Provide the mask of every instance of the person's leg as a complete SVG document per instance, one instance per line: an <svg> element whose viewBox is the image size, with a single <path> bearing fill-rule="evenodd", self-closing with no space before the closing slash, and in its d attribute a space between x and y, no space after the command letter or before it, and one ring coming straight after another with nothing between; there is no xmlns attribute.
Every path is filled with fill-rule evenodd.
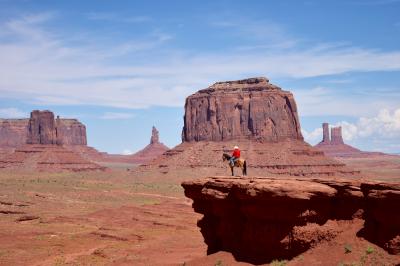
<svg viewBox="0 0 400 266"><path fill-rule="evenodd" d="M231 157L230 160L230 164L233 168L234 164L234 161L235 157Z"/></svg>

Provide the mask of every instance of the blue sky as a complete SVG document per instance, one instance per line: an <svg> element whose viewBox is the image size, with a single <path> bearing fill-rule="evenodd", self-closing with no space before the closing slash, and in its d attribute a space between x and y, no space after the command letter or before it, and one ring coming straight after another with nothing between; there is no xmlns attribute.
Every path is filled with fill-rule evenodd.
<svg viewBox="0 0 400 266"><path fill-rule="evenodd" d="M32 109L49 109L63 117L76 117L87 125L89 144L101 150L116 153L137 151L149 142L152 124L159 128L161 140L171 148L179 143L183 121L183 108L185 97L217 81L238 79L256 76L266 76L273 83L293 92L297 101L304 137L313 145L321 139L320 123L327 121L334 125L342 125L346 142L364 150L378 150L388 152L400 152L400 8L400 0L292 1L32 1L0 0L0 117L26 117Z"/></svg>

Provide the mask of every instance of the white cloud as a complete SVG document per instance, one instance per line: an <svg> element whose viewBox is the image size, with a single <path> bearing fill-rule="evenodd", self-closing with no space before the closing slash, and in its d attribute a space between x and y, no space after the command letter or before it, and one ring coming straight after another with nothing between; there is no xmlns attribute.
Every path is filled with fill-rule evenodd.
<svg viewBox="0 0 400 266"><path fill-rule="evenodd" d="M22 111L17 108L1 108L0 111L0 118L27 118L28 116L28 114Z"/></svg>
<svg viewBox="0 0 400 266"><path fill-rule="evenodd" d="M122 152L123 155L130 155L135 153L133 151L128 149L124 149Z"/></svg>
<svg viewBox="0 0 400 266"><path fill-rule="evenodd" d="M7 36L7 42L0 38L0 72L7 79L0 79L0 92L3 97L28 101L38 104L79 105L92 105L125 108L145 108L151 106L182 106L186 96L217 81L264 75L275 78L300 78L343 73L351 71L375 71L400 70L400 50L388 52L351 47L341 44L317 44L308 48L287 49L282 47L267 49L260 47L240 52L237 48L217 54L207 53L192 54L184 51L167 50L163 52L163 45L173 37L163 32L152 31L145 37L139 40L126 40L104 47L99 42L87 40L70 45L66 36L62 36L62 32L50 32L41 25L55 17L54 13L45 13L4 22L0 26L1 32ZM301 115L330 114L342 114L346 111L358 116L387 107L392 108L391 104L399 99L393 98L383 102L375 102L367 106L354 99L342 99L335 97L335 92L327 88L318 87L311 90L294 90ZM278 25L273 25L267 29L274 33L271 45L275 44L277 40L287 41L294 45L284 44L291 47L295 45L296 41L286 36ZM132 61L117 65L112 61L130 56ZM252 32L263 27L255 23ZM144 55L149 56L144 60L134 60ZM226 24L219 27L233 27ZM260 39L266 34L259 34Z"/></svg>
<svg viewBox="0 0 400 266"><path fill-rule="evenodd" d="M343 139L347 142L358 140L363 140L367 142L390 141L394 146L400 138L400 108L399 108L392 111L385 109L380 110L378 114L372 117L361 117L354 123L343 121L329 126L332 127L341 126ZM317 128L310 132L302 130L303 135L306 141L310 143L315 144L322 140L322 128Z"/></svg>
<svg viewBox="0 0 400 266"><path fill-rule="evenodd" d="M129 113L111 112L106 112L100 117L101 119L112 120L130 119L135 117L135 114Z"/></svg>
<svg viewBox="0 0 400 266"><path fill-rule="evenodd" d="M322 128L317 128L310 132L309 132L304 129L301 129L302 134L305 140L306 141L310 143L316 143L322 140Z"/></svg>

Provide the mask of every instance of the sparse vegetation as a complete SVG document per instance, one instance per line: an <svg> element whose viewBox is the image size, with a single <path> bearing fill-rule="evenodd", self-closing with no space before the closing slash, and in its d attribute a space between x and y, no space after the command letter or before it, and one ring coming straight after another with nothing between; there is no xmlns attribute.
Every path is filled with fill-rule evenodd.
<svg viewBox="0 0 400 266"><path fill-rule="evenodd" d="M352 246L350 244L346 244L344 247L345 253L347 254L352 252Z"/></svg>
<svg viewBox="0 0 400 266"><path fill-rule="evenodd" d="M374 252L374 248L370 246L368 246L366 250L366 254L372 254Z"/></svg>
<svg viewBox="0 0 400 266"><path fill-rule="evenodd" d="M273 266L285 266L287 264L287 260L273 260L270 265Z"/></svg>
<svg viewBox="0 0 400 266"><path fill-rule="evenodd" d="M218 260L215 264L215 266L223 266L223 264L221 260Z"/></svg>

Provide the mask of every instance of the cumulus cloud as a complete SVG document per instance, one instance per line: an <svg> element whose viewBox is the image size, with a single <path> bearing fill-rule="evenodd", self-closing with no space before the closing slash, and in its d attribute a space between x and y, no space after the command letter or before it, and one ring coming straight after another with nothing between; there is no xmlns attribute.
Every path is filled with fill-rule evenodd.
<svg viewBox="0 0 400 266"><path fill-rule="evenodd" d="M12 108L0 108L0 118L27 118L28 116L28 114L17 108L16 108L10 107Z"/></svg>
<svg viewBox="0 0 400 266"><path fill-rule="evenodd" d="M342 126L343 132L343 138L346 140L351 140L357 138L364 138L372 136L378 136L385 139L390 138L400 138L400 108L392 111L385 109L381 110L375 117L362 117L354 124L343 121L337 124Z"/></svg>
<svg viewBox="0 0 400 266"><path fill-rule="evenodd" d="M344 140L349 142L362 139L371 141L376 140L384 141L385 140L398 140L400 137L400 108L399 108L392 111L385 109L380 110L378 114L372 117L361 117L354 123L343 121L329 126L331 127L342 126L342 135ZM317 128L309 132L305 130L301 130L306 141L314 144L322 140L322 128Z"/></svg>

